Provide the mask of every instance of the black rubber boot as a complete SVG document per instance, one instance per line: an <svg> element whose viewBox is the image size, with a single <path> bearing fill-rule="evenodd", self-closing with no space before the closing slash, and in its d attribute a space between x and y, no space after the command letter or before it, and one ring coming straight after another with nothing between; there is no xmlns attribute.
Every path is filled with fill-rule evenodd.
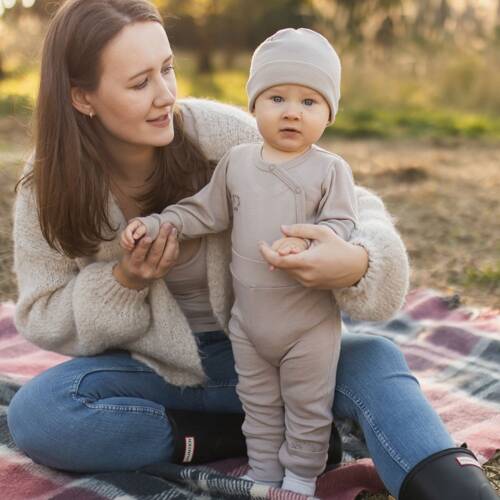
<svg viewBox="0 0 500 500"><path fill-rule="evenodd" d="M166 410L166 414L171 425L174 444L174 452L171 462L178 464L201 464L227 458L246 456L247 452L245 439L241 429L244 419L244 414L198 412L182 410ZM336 427L332 424L332 429L328 459L328 465L340 463L342 456L342 448L340 436Z"/></svg>
<svg viewBox="0 0 500 500"><path fill-rule="evenodd" d="M171 462L178 464L201 464L226 458L246 456L246 444L241 429L244 419L244 415L235 413L219 413L197 412L181 410L167 410L166 413L171 425L174 442L174 454Z"/></svg>
<svg viewBox="0 0 500 500"><path fill-rule="evenodd" d="M489 482L482 468L473 453L465 448L452 448L434 454L419 463L408 473L400 489L399 500L496 500L500 498Z"/></svg>
<svg viewBox="0 0 500 500"><path fill-rule="evenodd" d="M335 424L332 422L332 429L330 438L328 454L327 463L327 469L331 468L331 466L337 465L341 463L343 451L341 438L338 430Z"/></svg>

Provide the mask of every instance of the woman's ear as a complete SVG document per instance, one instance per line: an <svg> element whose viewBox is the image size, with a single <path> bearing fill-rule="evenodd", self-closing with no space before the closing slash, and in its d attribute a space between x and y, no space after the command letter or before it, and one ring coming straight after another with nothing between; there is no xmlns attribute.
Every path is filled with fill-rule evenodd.
<svg viewBox="0 0 500 500"><path fill-rule="evenodd" d="M88 93L84 91L78 87L72 87L71 92L72 106L76 109L81 113L92 118L96 114L94 109L90 102L89 103Z"/></svg>

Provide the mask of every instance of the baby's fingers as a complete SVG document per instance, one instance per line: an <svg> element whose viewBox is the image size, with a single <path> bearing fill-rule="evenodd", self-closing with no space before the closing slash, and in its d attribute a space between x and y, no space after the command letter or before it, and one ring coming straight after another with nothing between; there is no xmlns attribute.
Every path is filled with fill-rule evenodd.
<svg viewBox="0 0 500 500"><path fill-rule="evenodd" d="M146 233L146 227L144 224L140 223L139 222L140 225L133 230L132 238L136 241L143 237Z"/></svg>
<svg viewBox="0 0 500 500"><path fill-rule="evenodd" d="M129 231L125 230L124 232L123 230L120 240L120 244L124 249L129 251L133 248L134 244L132 237L129 233Z"/></svg>
<svg viewBox="0 0 500 500"><path fill-rule="evenodd" d="M289 255L291 252L292 254L295 247L288 245L284 245L283 247L278 249L278 251L279 255L284 256Z"/></svg>
<svg viewBox="0 0 500 500"><path fill-rule="evenodd" d="M134 246L134 245L122 240L120 243L121 246L125 251L130 252L133 250Z"/></svg>
<svg viewBox="0 0 500 500"><path fill-rule="evenodd" d="M280 248L284 243L285 238L281 238L272 243L271 249L275 251L276 252L278 252Z"/></svg>

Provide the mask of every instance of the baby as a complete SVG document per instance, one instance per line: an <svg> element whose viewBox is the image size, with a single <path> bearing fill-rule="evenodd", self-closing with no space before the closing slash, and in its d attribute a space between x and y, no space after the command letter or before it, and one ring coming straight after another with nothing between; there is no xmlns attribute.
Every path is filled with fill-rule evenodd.
<svg viewBox="0 0 500 500"><path fill-rule="evenodd" d="M253 55L247 87L250 108L264 142L235 146L220 160L209 184L196 194L166 208L162 213L132 220L122 235L122 246L130 250L142 236L157 237L161 223L170 222L177 230L180 238L196 238L231 228L232 254L231 269L235 299L228 328L239 378L237 390L246 414L243 429L246 438L250 469L247 479L309 495L314 495L316 478L325 469L332 421L332 408L341 331L339 311L331 291L305 288L282 270L271 271L259 252L259 241L274 241L273 249L283 255L307 251L310 242L299 238L281 237L280 227L284 224L309 223L325 225L346 241L356 225L356 204L352 174L348 165L342 158L315 145L328 125L334 121L340 97L340 61L330 43L321 35L310 29L283 29L263 42Z"/></svg>

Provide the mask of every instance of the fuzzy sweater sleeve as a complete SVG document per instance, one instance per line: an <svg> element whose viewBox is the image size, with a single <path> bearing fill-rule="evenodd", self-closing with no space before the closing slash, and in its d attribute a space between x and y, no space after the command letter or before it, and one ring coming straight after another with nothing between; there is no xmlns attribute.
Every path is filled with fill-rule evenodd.
<svg viewBox="0 0 500 500"><path fill-rule="evenodd" d="M112 269L115 262L101 262L91 263L80 268L75 261L51 249L41 233L34 196L29 188L22 187L17 195L14 214L14 268L17 278L19 295L15 315L15 325L26 338L41 348L72 356L92 355L136 339L147 330L151 316L146 301L148 290L137 291L124 288L113 278Z"/></svg>
<svg viewBox="0 0 500 500"><path fill-rule="evenodd" d="M369 259L368 270L361 280L354 286L333 291L339 307L353 319L372 321L380 321L389 319L401 308L409 286L409 263L405 247L400 236L394 226L391 217L386 210L381 199L366 189L356 186L355 190L358 204L358 224L351 236L350 242L366 249Z"/></svg>

